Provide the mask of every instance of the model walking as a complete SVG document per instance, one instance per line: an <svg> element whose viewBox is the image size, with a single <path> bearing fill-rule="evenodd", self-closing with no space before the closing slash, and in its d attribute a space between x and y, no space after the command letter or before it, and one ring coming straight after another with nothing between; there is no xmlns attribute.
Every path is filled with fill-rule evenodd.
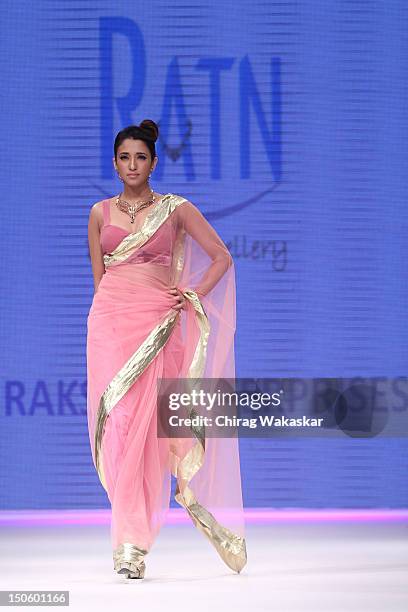
<svg viewBox="0 0 408 612"><path fill-rule="evenodd" d="M118 133L115 140L113 164L125 187L120 195L95 203L89 215L88 236L95 292L89 313L87 342L88 424L93 460L112 507L111 531L114 569L130 578L144 578L145 559L166 517L170 502L171 474L177 479L176 500L188 513L196 527L210 540L225 563L239 573L246 562L238 439L195 436L182 439L163 438L157 436L157 378L234 378L235 288L234 263L226 246L195 205L180 195L154 193L149 184L149 178L158 161L155 150L159 127L151 120L145 120L138 126L129 126Z"/></svg>

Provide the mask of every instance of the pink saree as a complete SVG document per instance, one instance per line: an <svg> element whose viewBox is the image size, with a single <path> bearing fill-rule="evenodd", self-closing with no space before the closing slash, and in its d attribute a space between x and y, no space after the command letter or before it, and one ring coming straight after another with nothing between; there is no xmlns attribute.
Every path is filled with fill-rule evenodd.
<svg viewBox="0 0 408 612"><path fill-rule="evenodd" d="M90 442L94 464L112 507L111 532L114 566L116 572L125 567L135 571L151 548L169 509L172 474L176 479L175 500L186 510L195 526L209 539L224 562L234 571L240 572L247 562L244 528L238 438L188 438L178 439L157 437L157 378L234 378L235 288L234 264L226 246L212 227L192 203L178 195L165 194L144 216L136 232L131 234L110 222L110 201L103 201L104 220L100 241L106 269L94 297L88 316L87 355L87 411ZM168 291L173 284L182 290L187 304L182 310L173 309L177 301Z"/></svg>

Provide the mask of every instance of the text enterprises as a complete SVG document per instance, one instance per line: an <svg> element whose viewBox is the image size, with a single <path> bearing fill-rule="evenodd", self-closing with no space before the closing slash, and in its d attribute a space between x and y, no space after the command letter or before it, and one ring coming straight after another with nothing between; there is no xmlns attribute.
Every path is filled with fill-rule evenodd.
<svg viewBox="0 0 408 612"><path fill-rule="evenodd" d="M207 416L197 415L192 418L180 417L177 415L172 415L169 419L170 426L180 427L184 426L191 427L210 427L214 425L217 427L244 427L255 428L259 426L265 427L321 427L324 418L315 418L303 416L297 418L281 416L277 417L274 415L269 416L261 415L251 418L246 418L233 416L219 415L214 418Z"/></svg>

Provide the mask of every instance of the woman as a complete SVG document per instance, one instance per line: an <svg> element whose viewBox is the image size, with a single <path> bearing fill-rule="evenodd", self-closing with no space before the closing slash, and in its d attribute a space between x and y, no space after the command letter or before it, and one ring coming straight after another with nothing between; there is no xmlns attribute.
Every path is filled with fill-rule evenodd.
<svg viewBox="0 0 408 612"><path fill-rule="evenodd" d="M157 432L157 379L234 378L235 278L233 261L224 243L196 207L183 197L173 194L158 194L150 188L149 177L159 161L154 148L159 129L153 121L145 120L138 126L130 126L119 132L115 140L113 164L125 187L120 195L94 204L89 214L88 237L95 291L88 318L87 354L88 398L87 408L90 441L95 468L112 506L111 533L115 571L130 578L144 578L145 559L166 517L169 505L172 473L177 481L175 500L187 511L196 527L210 540L226 564L239 573L246 563L238 442L236 438L206 438L202 430L183 438L160 437Z"/></svg>

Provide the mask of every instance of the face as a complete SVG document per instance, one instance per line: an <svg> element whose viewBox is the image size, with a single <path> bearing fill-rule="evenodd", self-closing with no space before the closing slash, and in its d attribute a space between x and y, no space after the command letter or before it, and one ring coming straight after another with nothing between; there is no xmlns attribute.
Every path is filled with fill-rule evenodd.
<svg viewBox="0 0 408 612"><path fill-rule="evenodd" d="M155 168L157 161L157 155L152 162L150 152L146 144L143 140L137 140L129 138L124 140L117 150L117 159L113 158L114 167L119 173L125 184L132 186L140 186L147 182L151 171Z"/></svg>

